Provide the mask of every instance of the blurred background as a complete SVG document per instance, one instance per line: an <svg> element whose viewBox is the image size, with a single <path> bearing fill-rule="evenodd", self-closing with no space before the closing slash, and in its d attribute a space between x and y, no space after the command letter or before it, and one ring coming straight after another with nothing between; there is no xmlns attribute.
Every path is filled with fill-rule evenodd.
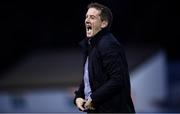
<svg viewBox="0 0 180 114"><path fill-rule="evenodd" d="M1 29L0 40L0 112L67 112L80 113L73 103L74 92L77 88L82 77L82 55L78 44L85 36L84 17L85 19L86 8L87 4L94 2L98 2L108 6L112 11L114 15L114 20L112 26L112 32L123 45L126 52L127 59L129 66L132 90L132 97L137 112L180 112L180 68L180 46L178 42L179 35L180 17L178 13L179 9L177 1L169 0L152 0L148 1L142 0L103 0L99 1L93 0L81 0L49 1L32 1L5 1L0 3L1 12L0 25Z"/></svg>

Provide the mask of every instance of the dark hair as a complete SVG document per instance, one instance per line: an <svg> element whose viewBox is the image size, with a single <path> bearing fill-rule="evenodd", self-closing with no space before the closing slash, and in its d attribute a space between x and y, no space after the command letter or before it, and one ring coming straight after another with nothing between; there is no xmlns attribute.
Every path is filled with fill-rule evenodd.
<svg viewBox="0 0 180 114"><path fill-rule="evenodd" d="M91 3L87 6L88 10L90 8L94 8L101 11L100 15L101 19L101 20L105 21L104 20L108 22L108 24L106 28L109 29L110 29L113 19L113 16L111 11L107 6L97 3Z"/></svg>

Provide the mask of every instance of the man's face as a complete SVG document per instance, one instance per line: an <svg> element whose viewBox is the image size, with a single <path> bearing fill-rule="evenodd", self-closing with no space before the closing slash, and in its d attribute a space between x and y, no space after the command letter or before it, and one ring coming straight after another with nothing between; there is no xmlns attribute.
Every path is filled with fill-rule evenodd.
<svg viewBox="0 0 180 114"><path fill-rule="evenodd" d="M106 21L102 21L100 15L101 11L94 8L89 8L86 14L85 24L86 28L86 35L88 38L92 37L100 31L101 29L106 27L107 26L107 22Z"/></svg>

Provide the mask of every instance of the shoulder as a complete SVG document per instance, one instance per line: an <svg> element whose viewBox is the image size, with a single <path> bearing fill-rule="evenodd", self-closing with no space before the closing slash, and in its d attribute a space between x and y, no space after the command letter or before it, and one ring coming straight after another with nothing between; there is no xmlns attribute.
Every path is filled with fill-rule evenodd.
<svg viewBox="0 0 180 114"><path fill-rule="evenodd" d="M104 52L116 49L118 49L122 48L122 45L121 44L112 33L108 33L103 36L102 37L97 46L97 48L100 50L98 51L103 51Z"/></svg>

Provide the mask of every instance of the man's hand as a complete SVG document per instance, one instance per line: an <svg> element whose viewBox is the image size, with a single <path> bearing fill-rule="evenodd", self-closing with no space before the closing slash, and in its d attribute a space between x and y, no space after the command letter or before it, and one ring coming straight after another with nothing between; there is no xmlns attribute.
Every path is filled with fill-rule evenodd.
<svg viewBox="0 0 180 114"><path fill-rule="evenodd" d="M82 111L84 111L85 110L83 106L83 105L85 102L86 101L82 98L76 98L76 104L78 108Z"/></svg>
<svg viewBox="0 0 180 114"><path fill-rule="evenodd" d="M89 97L84 106L85 108L86 109L95 110L95 108L93 106L91 97Z"/></svg>

